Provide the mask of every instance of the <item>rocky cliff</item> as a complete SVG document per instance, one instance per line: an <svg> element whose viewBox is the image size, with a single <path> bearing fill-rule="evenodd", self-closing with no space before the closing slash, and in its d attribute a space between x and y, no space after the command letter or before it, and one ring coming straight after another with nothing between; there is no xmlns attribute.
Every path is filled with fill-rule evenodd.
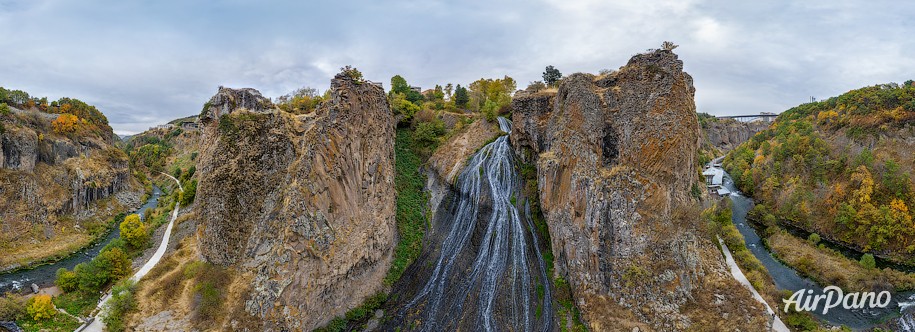
<svg viewBox="0 0 915 332"><path fill-rule="evenodd" d="M76 134L59 134L51 129L53 120L59 115L33 110L14 110L10 114L0 115L0 206L0 250L7 252L0 260L0 271L27 265L38 260L65 254L87 244L104 229L110 216L138 203L140 186L130 178L126 154L113 146L110 129L103 136L90 133ZM119 193L125 193L116 199L107 199Z"/></svg>
<svg viewBox="0 0 915 332"><path fill-rule="evenodd" d="M394 118L381 88L339 74L331 82L331 97L312 114L295 115L278 110L255 90L222 88L206 105L200 117L203 131L197 169L200 177L196 203L201 253L207 261L236 267L244 273L252 275L250 296L245 303L245 311L261 319L264 330L310 330L325 324L333 318L360 304L365 298L383 289L382 280L389 268L396 236L394 174Z"/></svg>
<svg viewBox="0 0 915 332"><path fill-rule="evenodd" d="M635 56L618 71L604 75L574 74L562 80L557 90L516 95L512 105L514 127L512 141L517 153L536 162L541 206L549 227L556 277L569 282L574 299L588 325L594 330L631 330L635 327L652 330L686 330L696 326L717 326L724 329L765 326L761 310L728 274L720 254L706 232L688 195L689 189L697 180L696 152L700 142L700 130L695 110L693 79L682 70L684 65L673 52L660 50ZM733 309L711 304L710 293L723 296Z"/></svg>
<svg viewBox="0 0 915 332"><path fill-rule="evenodd" d="M768 128L770 123L761 121L751 122L742 122L732 119L721 119L711 118L704 122L702 128L703 140L702 144L716 149L720 152L726 152L731 150L740 144L748 140L757 133Z"/></svg>

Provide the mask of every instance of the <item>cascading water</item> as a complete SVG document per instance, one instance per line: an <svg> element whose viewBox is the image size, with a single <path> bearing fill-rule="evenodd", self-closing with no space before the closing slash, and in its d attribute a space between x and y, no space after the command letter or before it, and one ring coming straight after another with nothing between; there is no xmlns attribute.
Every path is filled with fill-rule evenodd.
<svg viewBox="0 0 915 332"><path fill-rule="evenodd" d="M552 322L551 294L545 266L528 209L522 217L516 205L516 194L520 194L520 183L507 134L482 148L470 159L455 183L456 192L448 214L438 222L442 238L440 247L430 249L433 253L415 263L424 268L425 284L399 309L403 325L419 322L414 328L425 331L453 330L459 328L488 331L509 329L521 331L550 330ZM511 121L499 117L500 130L511 132Z"/></svg>

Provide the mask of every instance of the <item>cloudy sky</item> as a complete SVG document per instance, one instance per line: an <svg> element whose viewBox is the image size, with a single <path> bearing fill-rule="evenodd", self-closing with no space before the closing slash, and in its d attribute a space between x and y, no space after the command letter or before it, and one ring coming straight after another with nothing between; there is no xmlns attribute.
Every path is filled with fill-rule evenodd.
<svg viewBox="0 0 915 332"><path fill-rule="evenodd" d="M391 76L401 73L411 84L426 87L450 82L463 85L480 78L512 76L523 86L540 78L545 65L554 65L565 74L619 68L635 53L658 47L665 39L681 45L676 51L695 81L698 110L718 115L781 111L810 99L833 96L858 87L915 78L915 3L907 1L728 1L680 0L597 1L545 0L512 2L492 1L302 1L106 1L0 0L0 86L54 99L64 96L76 97L101 108L118 134L135 133L179 117L195 114L219 86L258 88L265 96L276 97L303 85L325 90L332 75L347 63L358 67L368 79L388 83Z"/></svg>

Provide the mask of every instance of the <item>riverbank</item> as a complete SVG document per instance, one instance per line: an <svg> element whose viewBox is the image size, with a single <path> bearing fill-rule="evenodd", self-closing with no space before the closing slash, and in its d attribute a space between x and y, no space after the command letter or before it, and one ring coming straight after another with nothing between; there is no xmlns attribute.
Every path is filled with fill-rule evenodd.
<svg viewBox="0 0 915 332"><path fill-rule="evenodd" d="M72 227L76 230L71 233L65 233L61 230L52 233L60 233L44 241L17 246L0 246L5 254L0 258L0 283L2 283L3 275L36 268L44 265L53 264L86 250L108 239L112 233L116 231L119 222L118 217L141 206L141 192L123 191L98 203L94 206L91 218L85 218ZM0 291L4 290L0 284ZM85 227L79 227L80 223Z"/></svg>
<svg viewBox="0 0 915 332"><path fill-rule="evenodd" d="M817 246L807 240L803 240L792 235L785 230L780 229L766 238L765 243L780 261L796 270L804 276L814 280L821 285L834 285L848 291L864 291L887 290L904 291L915 290L915 274L902 272L889 268L864 267L860 262L851 259L838 252L821 245Z"/></svg>

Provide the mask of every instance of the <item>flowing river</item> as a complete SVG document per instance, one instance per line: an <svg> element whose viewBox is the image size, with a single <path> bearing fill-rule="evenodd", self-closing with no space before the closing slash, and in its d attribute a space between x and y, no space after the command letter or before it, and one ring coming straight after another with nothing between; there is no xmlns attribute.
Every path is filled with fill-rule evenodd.
<svg viewBox="0 0 915 332"><path fill-rule="evenodd" d="M9 291L18 291L24 288L28 288L33 283L41 287L53 286L56 276L56 271L61 268L73 269L77 264L89 261L96 256L109 243L120 236L119 226L115 228L101 241L72 254L64 259L48 264L38 266L30 269L20 270L8 273L0 274L0 295ZM147 210L155 208L162 193L160 187L154 186L152 194L144 204L135 213L139 214L144 217Z"/></svg>
<svg viewBox="0 0 915 332"><path fill-rule="evenodd" d="M746 219L746 215L754 206L753 200L742 195L736 187L729 175L725 173L723 184L731 193L730 198L732 202L733 223L744 237L747 247L752 253L766 268L773 279L776 286L779 290L789 290L793 292L802 289L813 290L813 294L823 294L823 287L812 281L799 275L796 271L776 260L764 245L761 238ZM899 325L905 331L915 331L915 321L910 313L904 318L899 318L901 310L908 308L907 303L915 304L915 292L893 293L890 305L885 308L844 309L841 305L830 309L826 315L822 314L823 305L818 306L816 311L812 312L814 316L831 325L845 325L854 329L862 329L872 327L892 319L900 319ZM784 312L784 304L778 303L777 310Z"/></svg>
<svg viewBox="0 0 915 332"><path fill-rule="evenodd" d="M401 316L408 311L410 316L403 324L419 320L422 325L414 328L426 331L465 329L484 331L501 330L532 331L546 331L552 327L552 299L544 261L541 255L539 243L527 208L519 212L516 195L520 195L521 185L508 135L504 135L482 148L469 160L454 184L456 190L446 215L436 220L441 236L441 246L433 249L435 253L415 263L423 266L425 278L417 286L417 290L401 310ZM511 132L511 121L500 117L498 121L501 131Z"/></svg>

